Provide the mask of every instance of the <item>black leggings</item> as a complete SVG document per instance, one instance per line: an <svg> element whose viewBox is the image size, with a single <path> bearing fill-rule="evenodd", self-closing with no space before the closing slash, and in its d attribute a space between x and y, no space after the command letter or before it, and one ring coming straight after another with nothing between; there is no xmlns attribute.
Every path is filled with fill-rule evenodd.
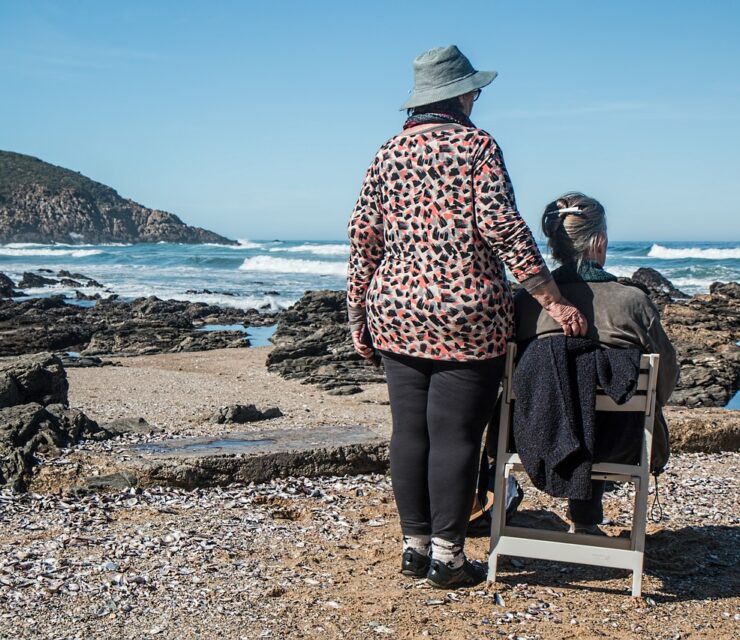
<svg viewBox="0 0 740 640"><path fill-rule="evenodd" d="M394 493L404 535L430 535L463 545L476 486L482 434L491 416L505 363L505 356L488 360L463 362L431 360L383 352L393 423L390 451L391 474Z"/></svg>

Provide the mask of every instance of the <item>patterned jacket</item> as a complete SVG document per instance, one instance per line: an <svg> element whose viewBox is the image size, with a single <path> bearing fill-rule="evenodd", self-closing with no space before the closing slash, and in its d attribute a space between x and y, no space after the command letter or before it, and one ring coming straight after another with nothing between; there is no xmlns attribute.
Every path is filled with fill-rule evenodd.
<svg viewBox="0 0 740 640"><path fill-rule="evenodd" d="M529 289L551 278L528 227L517 211L513 190L499 147L489 134L479 129L446 124L414 133L413 129L393 137L380 148L365 177L360 194L349 223L350 252L347 293L350 316L355 318L365 308L368 327L376 349L431 359L464 361L489 359L504 354L507 341L512 337L514 308L503 265Z"/></svg>

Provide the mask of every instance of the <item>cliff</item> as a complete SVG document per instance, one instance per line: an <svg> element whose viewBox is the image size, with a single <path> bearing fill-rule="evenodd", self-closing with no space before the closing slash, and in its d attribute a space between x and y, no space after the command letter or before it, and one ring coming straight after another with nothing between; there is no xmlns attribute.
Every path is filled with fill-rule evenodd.
<svg viewBox="0 0 740 640"><path fill-rule="evenodd" d="M12 152L0 151L0 243L21 242L54 243L167 242L237 244L233 241L207 230L186 225L174 214L147 208L131 200L122 198L115 190L73 171L47 163L33 157Z"/></svg>

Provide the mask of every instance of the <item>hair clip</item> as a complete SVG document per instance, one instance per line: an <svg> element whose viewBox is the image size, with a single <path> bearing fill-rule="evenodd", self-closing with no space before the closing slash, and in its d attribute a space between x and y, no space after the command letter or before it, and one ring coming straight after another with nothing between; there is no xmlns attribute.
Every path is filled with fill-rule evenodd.
<svg viewBox="0 0 740 640"><path fill-rule="evenodd" d="M562 217L565 215L573 214L580 215L584 212L580 208L573 206L565 208L561 209L558 209L557 213Z"/></svg>

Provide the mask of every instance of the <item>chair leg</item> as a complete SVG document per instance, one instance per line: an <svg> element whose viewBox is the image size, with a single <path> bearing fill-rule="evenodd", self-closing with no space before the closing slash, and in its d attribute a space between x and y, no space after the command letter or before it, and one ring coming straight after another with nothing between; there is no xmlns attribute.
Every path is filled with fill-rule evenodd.
<svg viewBox="0 0 740 640"><path fill-rule="evenodd" d="M642 588L642 562L640 562L640 567L633 570L632 589L632 597L640 597Z"/></svg>
<svg viewBox="0 0 740 640"><path fill-rule="evenodd" d="M488 572L487 576L488 582L492 583L496 582L496 581L498 554L490 553L488 560Z"/></svg>

